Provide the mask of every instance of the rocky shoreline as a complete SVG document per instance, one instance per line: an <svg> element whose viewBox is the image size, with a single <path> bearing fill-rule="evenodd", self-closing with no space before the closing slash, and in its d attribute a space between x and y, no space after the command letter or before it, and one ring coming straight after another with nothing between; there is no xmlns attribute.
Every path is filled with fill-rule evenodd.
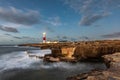
<svg viewBox="0 0 120 80"><path fill-rule="evenodd" d="M67 62L71 62L75 63L81 61L97 61L95 60L100 61L102 59L105 63L107 67L107 69L105 70L94 70L90 72L76 75L74 76L68 77L67 80L120 80L120 40L104 40L100 41L91 41L81 42L69 43L65 43L49 44L25 44L21 46L25 46L40 47L42 50L43 46L44 48L48 48L51 49L52 53L50 54L46 54L43 58L44 61L51 62L61 62L59 61Z"/></svg>
<svg viewBox="0 0 120 80"><path fill-rule="evenodd" d="M74 76L69 77L65 80L120 80L120 53L113 53L115 54L110 54L102 56L107 67L107 69L105 70L94 70L90 72L86 73L79 74Z"/></svg>
<svg viewBox="0 0 120 80"><path fill-rule="evenodd" d="M51 54L48 54L44 56L44 61L53 62L65 61L66 62L76 62L88 60L98 60L96 59L100 60L101 59L103 55L110 54L112 54L116 52L120 52L120 41L114 41L111 40L107 41L93 41L89 42L91 41L86 42L82 42L74 44L74 46L66 46L68 45L64 46L55 48L51 48L52 52Z"/></svg>

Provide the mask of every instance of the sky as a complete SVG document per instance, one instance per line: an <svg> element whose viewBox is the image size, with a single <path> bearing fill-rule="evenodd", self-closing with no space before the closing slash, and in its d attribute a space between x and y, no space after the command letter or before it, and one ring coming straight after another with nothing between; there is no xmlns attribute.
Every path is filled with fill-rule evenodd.
<svg viewBox="0 0 120 80"><path fill-rule="evenodd" d="M42 41L42 33L46 31L47 40L67 40L71 41L90 40L97 40L116 39L120 39L120 0L0 0L0 44L13 44L32 43L38 43Z"/></svg>

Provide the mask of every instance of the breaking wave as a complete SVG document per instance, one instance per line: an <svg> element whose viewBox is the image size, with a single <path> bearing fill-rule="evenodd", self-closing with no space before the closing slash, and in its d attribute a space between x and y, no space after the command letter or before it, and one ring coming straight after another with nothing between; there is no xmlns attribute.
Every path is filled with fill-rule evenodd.
<svg viewBox="0 0 120 80"><path fill-rule="evenodd" d="M44 69L42 68L47 69L57 68L62 69L77 70L77 69L82 70L90 70L96 68L101 68L103 67L103 63L102 65L98 63L94 64L95 63L75 63L75 64L63 62L51 63L47 63L43 62L43 61L42 59L38 59L34 57L28 57L28 54L27 56L26 51L16 51L18 52L7 53L9 54L4 54L0 56L0 72L2 72L2 71L16 68L29 69L36 69L34 70L39 69ZM40 54L40 56L45 56L43 55L51 53L51 50L47 49L48 50L32 50L30 51L38 54Z"/></svg>

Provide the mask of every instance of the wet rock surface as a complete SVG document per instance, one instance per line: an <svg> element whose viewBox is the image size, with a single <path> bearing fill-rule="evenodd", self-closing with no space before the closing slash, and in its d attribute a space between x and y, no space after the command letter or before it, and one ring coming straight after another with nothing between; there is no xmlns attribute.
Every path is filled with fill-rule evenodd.
<svg viewBox="0 0 120 80"><path fill-rule="evenodd" d="M108 68L105 70L94 70L90 72L76 75L74 76L68 77L67 80L120 80L120 53L113 53L115 54L111 54L102 56L103 57L106 64Z"/></svg>
<svg viewBox="0 0 120 80"><path fill-rule="evenodd" d="M58 57L54 57L50 54L48 54L44 56L43 60L47 62L78 62L76 58L72 57L71 58L67 57L63 57L59 56Z"/></svg>

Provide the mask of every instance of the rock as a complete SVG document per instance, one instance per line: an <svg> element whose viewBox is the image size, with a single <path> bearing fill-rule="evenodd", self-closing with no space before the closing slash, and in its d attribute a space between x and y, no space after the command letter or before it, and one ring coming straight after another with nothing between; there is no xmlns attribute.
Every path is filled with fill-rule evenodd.
<svg viewBox="0 0 120 80"><path fill-rule="evenodd" d="M51 57L50 56L49 61L54 62L59 62L61 60L58 58Z"/></svg>
<svg viewBox="0 0 120 80"><path fill-rule="evenodd" d="M45 56L43 60L49 62L59 62L60 60L61 59L50 56L46 55L48 56Z"/></svg>
<svg viewBox="0 0 120 80"><path fill-rule="evenodd" d="M44 57L42 56L36 56L37 59L44 59Z"/></svg>
<svg viewBox="0 0 120 80"><path fill-rule="evenodd" d="M52 62L61 62L59 61L64 62L78 62L77 59L76 59L72 57L73 58L65 57L54 57L50 55L46 55L43 59L45 60L43 61Z"/></svg>
<svg viewBox="0 0 120 80"><path fill-rule="evenodd" d="M103 57L105 61L106 65L110 65L108 66L109 70L114 70L115 71L120 70L120 53L114 53L116 54L108 55L104 55Z"/></svg>
<svg viewBox="0 0 120 80"><path fill-rule="evenodd" d="M61 50L63 52L61 52L64 57L72 58L74 53L74 51L76 47L72 47L66 46L68 47L62 47Z"/></svg>
<svg viewBox="0 0 120 80"><path fill-rule="evenodd" d="M104 59L106 64L109 65L108 69L104 70L95 70L90 72L77 75L76 76L68 77L67 80L120 80L120 53L113 53L115 54L111 54L105 55L103 57Z"/></svg>
<svg viewBox="0 0 120 80"><path fill-rule="evenodd" d="M72 57L71 58L67 57L60 57L60 61L67 62L75 62L73 63L78 62L76 58Z"/></svg>
<svg viewBox="0 0 120 80"><path fill-rule="evenodd" d="M111 54L116 52L120 52L120 40L103 40L99 41L83 41L73 42L55 43L57 44L52 43L48 44L50 43L44 43L28 44L23 44L18 46L25 46L38 47L42 49L51 49L52 51L52 56L55 57L74 57L79 60L84 60L90 58L98 58L102 56L107 54Z"/></svg>
<svg viewBox="0 0 120 80"><path fill-rule="evenodd" d="M117 44L116 46L115 43L111 44L109 44L106 42L107 43L102 42L98 44L97 45L94 41L94 43L89 43L89 42L86 44L82 44L77 46L74 52L73 56L80 60L91 58L97 58L98 56L98 58L102 56L107 54L111 54L116 52L120 52L120 45Z"/></svg>
<svg viewBox="0 0 120 80"><path fill-rule="evenodd" d="M53 48L51 49L52 53L51 55L54 57L58 57L62 56L62 53L61 48Z"/></svg>

